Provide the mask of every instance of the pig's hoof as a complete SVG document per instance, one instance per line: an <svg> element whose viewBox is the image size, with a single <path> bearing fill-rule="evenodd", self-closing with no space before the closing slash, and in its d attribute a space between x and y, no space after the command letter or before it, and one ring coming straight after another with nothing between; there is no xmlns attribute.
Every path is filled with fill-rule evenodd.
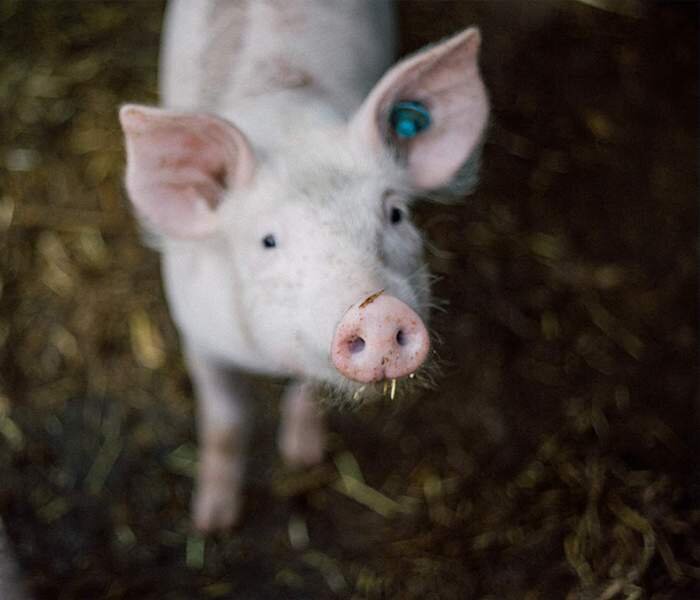
<svg viewBox="0 0 700 600"><path fill-rule="evenodd" d="M237 523L240 512L240 499L233 491L225 490L204 489L197 492L194 500L193 511L193 519L195 528L201 533L206 534L229 531Z"/></svg>
<svg viewBox="0 0 700 600"><path fill-rule="evenodd" d="M281 455L286 464L293 468L300 468L313 466L322 462L324 456L325 446L325 436L322 431L307 431L304 436L299 432L293 432L287 431L282 434L279 441L279 447Z"/></svg>

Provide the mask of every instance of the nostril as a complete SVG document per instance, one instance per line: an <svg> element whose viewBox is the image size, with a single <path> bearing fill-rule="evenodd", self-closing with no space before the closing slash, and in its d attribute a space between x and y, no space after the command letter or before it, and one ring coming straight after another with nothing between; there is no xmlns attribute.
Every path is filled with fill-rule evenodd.
<svg viewBox="0 0 700 600"><path fill-rule="evenodd" d="M396 335L396 341L400 346L404 346L407 342L407 340L403 330L399 329Z"/></svg>
<svg viewBox="0 0 700 600"><path fill-rule="evenodd" d="M363 351L365 346L365 340L361 337L358 336L351 339L348 343L348 347L351 354L355 354L359 353Z"/></svg>

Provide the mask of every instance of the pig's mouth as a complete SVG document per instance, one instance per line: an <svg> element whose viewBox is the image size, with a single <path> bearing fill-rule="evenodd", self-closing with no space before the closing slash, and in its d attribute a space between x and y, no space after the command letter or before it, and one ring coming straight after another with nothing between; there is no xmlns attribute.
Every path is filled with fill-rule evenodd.
<svg viewBox="0 0 700 600"><path fill-rule="evenodd" d="M358 382L341 376L330 382L325 382L320 385L318 397L321 403L330 407L348 409L355 409L367 404L371 404L382 401L388 401L394 403L405 403L411 401L427 390L436 388L442 371L439 360L433 350L430 357L419 368L405 376L393 378L387 378L367 383Z"/></svg>

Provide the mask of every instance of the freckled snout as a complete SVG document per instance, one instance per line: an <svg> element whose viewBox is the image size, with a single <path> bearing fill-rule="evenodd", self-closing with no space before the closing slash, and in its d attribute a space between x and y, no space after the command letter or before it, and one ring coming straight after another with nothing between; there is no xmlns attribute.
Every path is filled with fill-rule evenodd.
<svg viewBox="0 0 700 600"><path fill-rule="evenodd" d="M346 312L336 329L331 349L332 361L340 373L351 380L366 383L398 378L413 373L424 361L430 348L428 332L421 318L408 306L397 298L380 292L369 297L354 305Z"/></svg>

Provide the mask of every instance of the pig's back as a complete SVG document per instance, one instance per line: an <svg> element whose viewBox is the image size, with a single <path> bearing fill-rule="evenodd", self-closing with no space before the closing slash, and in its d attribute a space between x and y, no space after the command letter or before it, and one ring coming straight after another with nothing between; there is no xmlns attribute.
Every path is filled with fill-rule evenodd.
<svg viewBox="0 0 700 600"><path fill-rule="evenodd" d="M238 103L247 104L252 99L281 90L298 90L310 94L323 95L341 114L347 114L358 106L373 84L393 61L395 33L393 12L390 3L380 0L172 0L167 11L161 59L161 91L163 105L175 108L228 112Z"/></svg>

